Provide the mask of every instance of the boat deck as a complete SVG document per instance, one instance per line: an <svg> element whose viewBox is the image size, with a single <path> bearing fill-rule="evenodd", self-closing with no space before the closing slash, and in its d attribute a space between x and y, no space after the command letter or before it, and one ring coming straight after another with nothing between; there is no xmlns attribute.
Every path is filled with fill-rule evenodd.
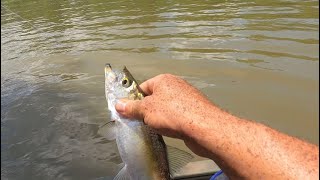
<svg viewBox="0 0 320 180"><path fill-rule="evenodd" d="M173 175L173 179L178 180L209 180L212 175L213 175L221 169L211 160L202 160L204 161L199 161L191 162L189 163L185 166L177 173Z"/></svg>

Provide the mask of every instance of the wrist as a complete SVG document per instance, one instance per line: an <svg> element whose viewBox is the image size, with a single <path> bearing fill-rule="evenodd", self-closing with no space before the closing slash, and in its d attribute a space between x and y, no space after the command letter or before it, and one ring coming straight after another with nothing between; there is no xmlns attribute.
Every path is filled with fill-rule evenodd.
<svg viewBox="0 0 320 180"><path fill-rule="evenodd" d="M225 132L230 132L230 128L234 127L233 125L229 126L229 125L234 123L236 119L234 116L222 110L216 106L212 105L208 106L207 104L206 108L206 112L197 117L193 119L193 123L187 123L183 129L183 139L189 148L191 149L193 148L189 146L193 146L194 150L198 155L212 159L213 159L212 155L220 152L218 148L226 142L226 141L230 140L230 134Z"/></svg>
<svg viewBox="0 0 320 180"><path fill-rule="evenodd" d="M215 125L222 119L218 117L222 117L224 112L213 104L207 104L203 107L198 109L202 109L202 111L197 112L193 112L193 115L188 116L190 120L186 120L183 127L182 128L182 137L186 139L183 140L188 140L192 139L203 138L210 134L215 132Z"/></svg>

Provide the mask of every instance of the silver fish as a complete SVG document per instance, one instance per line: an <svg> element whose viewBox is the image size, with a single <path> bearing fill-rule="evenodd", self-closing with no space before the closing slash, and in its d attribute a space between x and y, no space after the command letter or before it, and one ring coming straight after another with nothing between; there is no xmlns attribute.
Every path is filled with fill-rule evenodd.
<svg viewBox="0 0 320 180"><path fill-rule="evenodd" d="M171 179L169 167L168 154L167 156L168 150L174 151L171 159L175 161L171 167L171 171L175 171L187 163L192 157L191 155L185 152L178 152L177 149L171 148L167 148L161 135L157 134L153 129L143 123L142 121L138 120L127 119L119 115L115 109L115 105L119 99L126 98L133 100L141 100L144 96L144 94L136 81L125 66L122 71L112 69L110 64L105 64L105 93L108 104L108 108L111 112L111 118L114 122L114 130L108 130L108 133L115 133L115 137L120 155L125 165L114 179L148 180L166 180Z"/></svg>

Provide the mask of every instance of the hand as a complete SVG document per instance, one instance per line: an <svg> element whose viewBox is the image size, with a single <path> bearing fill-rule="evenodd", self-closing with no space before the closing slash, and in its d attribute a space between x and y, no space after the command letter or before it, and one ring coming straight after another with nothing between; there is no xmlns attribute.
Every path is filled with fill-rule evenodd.
<svg viewBox="0 0 320 180"><path fill-rule="evenodd" d="M148 96L141 100L131 101L125 100L117 104L116 108L119 113L127 117L144 120L146 124L153 128L161 134L182 139L189 148L197 154L214 160L231 179L266 179L319 179L319 147L279 132L259 123L236 117L220 109L212 103L196 89L180 78L167 74L157 76L141 84L141 88Z"/></svg>
<svg viewBox="0 0 320 180"><path fill-rule="evenodd" d="M201 156L209 157L210 153L208 149L198 142L194 136L198 136L202 137L207 135L207 131L200 131L197 129L201 126L207 126L207 124L214 124L213 120L218 116L220 115L222 111L211 103L201 92L189 84L184 80L173 75L167 74L163 74L148 80L140 85L141 89L148 95L142 100L123 100L116 104L116 109L120 114L129 118L144 120L145 123L154 129L160 134L171 137L182 139L189 148L195 153Z"/></svg>
<svg viewBox="0 0 320 180"><path fill-rule="evenodd" d="M173 75L167 74L160 75L148 80L140 85L141 89L148 95L142 100L122 100L116 106L116 110L122 115L129 118L144 120L145 123L156 130L160 134L185 140L186 144L193 150L192 145L186 142L189 138L187 137L188 131L192 131L191 124L201 124L201 121L208 117L213 116L208 114L213 112L214 106L203 94L184 80Z"/></svg>

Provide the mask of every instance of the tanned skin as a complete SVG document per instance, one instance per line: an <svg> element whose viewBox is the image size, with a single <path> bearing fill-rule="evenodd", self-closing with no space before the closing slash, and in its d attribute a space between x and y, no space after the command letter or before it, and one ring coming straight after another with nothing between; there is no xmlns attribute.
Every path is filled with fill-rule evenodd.
<svg viewBox="0 0 320 180"><path fill-rule="evenodd" d="M126 100L120 101L116 106L117 111L124 116L143 120L146 124L153 128L160 134L171 137L182 139L189 148L195 153L201 156L209 158L215 161L227 176L231 179L319 179L319 147L315 145L291 136L282 133L262 124L252 121L237 117L224 111L211 102L198 90L182 79L170 74L163 74L148 80L140 85L141 88L148 96L141 100L132 101Z"/></svg>

